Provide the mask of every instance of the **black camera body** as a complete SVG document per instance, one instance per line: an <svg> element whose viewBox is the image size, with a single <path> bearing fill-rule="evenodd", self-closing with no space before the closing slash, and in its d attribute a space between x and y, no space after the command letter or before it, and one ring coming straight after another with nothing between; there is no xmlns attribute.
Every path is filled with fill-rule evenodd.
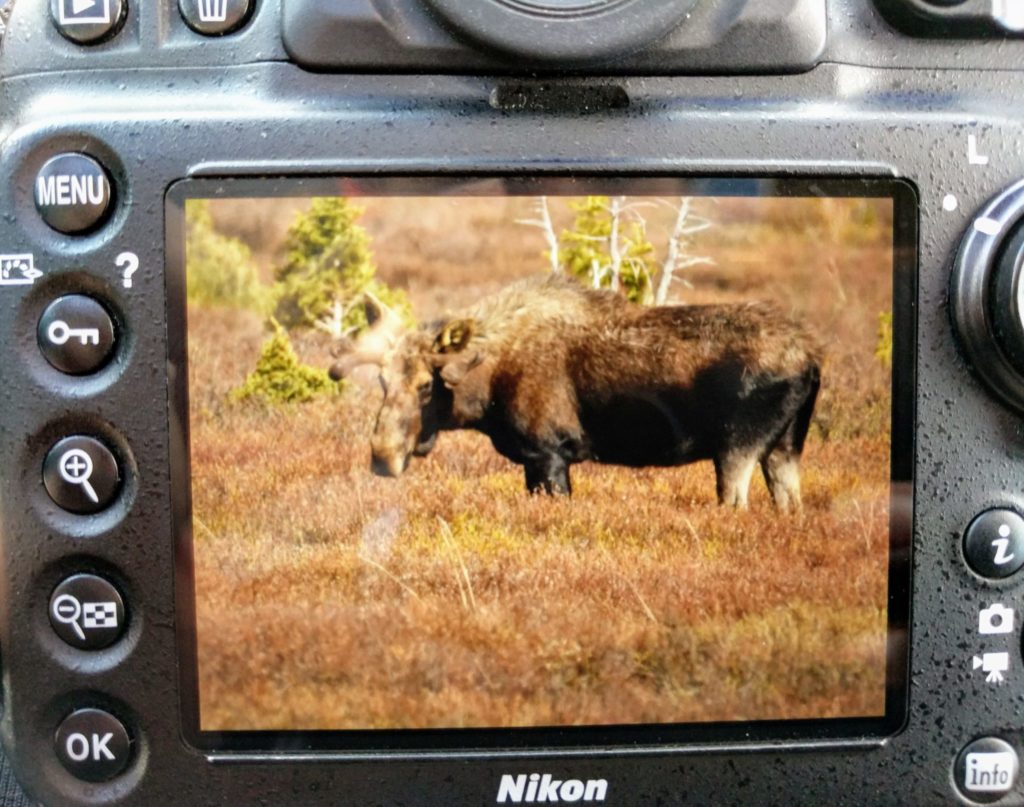
<svg viewBox="0 0 1024 807"><path fill-rule="evenodd" d="M1024 22L1012 3L842 0L480 0L179 0L17 0L0 11L0 390L0 738L16 778L32 798L46 804L482 804L564 802L619 804L1024 802L1020 768L1024 668L1018 624L1024 557L1024 323L1019 281L1023 254ZM534 183L547 196L574 181L587 192L624 183L645 196L676 180L697 195L757 196L764 182L793 198L885 197L894 205L891 502L884 611L885 683L881 710L833 724L827 702L790 720L641 723L633 726L456 726L287 732L276 721L239 733L200 725L196 665L184 277L187 199L418 195L476 179ZM274 688L274 657L264 657L267 687Z"/></svg>

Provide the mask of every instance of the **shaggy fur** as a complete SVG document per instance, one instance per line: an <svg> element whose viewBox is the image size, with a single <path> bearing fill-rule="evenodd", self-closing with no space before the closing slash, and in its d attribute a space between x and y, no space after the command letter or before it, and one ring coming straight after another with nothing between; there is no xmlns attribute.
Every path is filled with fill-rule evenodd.
<svg viewBox="0 0 1024 807"><path fill-rule="evenodd" d="M439 429L473 428L487 434L500 454L524 466L527 489L552 493L570 493L569 466L587 460L633 466L670 466L710 459L715 465L719 501L734 506L746 506L752 471L760 464L775 504L784 509L800 505L799 462L819 386L820 351L811 338L775 308L764 304L652 307L637 306L610 292L586 289L569 278L553 276L516 283L439 325L405 335L381 370L386 392L373 440L375 470L400 474L412 453L427 453Z"/></svg>

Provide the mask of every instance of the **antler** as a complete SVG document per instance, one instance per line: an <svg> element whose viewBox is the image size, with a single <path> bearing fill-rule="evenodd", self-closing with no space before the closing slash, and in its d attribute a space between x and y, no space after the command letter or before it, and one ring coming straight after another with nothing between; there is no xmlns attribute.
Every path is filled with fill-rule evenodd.
<svg viewBox="0 0 1024 807"><path fill-rule="evenodd" d="M346 339L336 346L333 353L339 360L329 370L330 377L336 381L345 377L357 367L366 364L383 365L399 340L406 327L399 315L370 292L365 290L364 294L367 320L370 325L356 340Z"/></svg>

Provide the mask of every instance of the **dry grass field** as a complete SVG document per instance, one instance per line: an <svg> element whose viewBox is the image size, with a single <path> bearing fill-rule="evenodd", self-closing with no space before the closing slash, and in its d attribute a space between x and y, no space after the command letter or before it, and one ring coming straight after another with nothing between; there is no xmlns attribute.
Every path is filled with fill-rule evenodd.
<svg viewBox="0 0 1024 807"><path fill-rule="evenodd" d="M879 314L891 310L891 262L884 202L705 200L703 211L717 223L696 245L717 263L690 273L678 296L687 302L773 299L806 322L827 348L822 391L803 462L804 510L790 516L776 513L758 476L745 513L717 507L710 462L672 469L631 469L589 464L574 467L571 500L526 495L521 469L500 457L481 434L443 433L434 452L397 480L371 475L369 442L380 394L371 372L357 377L341 394L289 409L231 403L227 397L252 367L268 331L250 311L189 309L193 500L201 725L202 730L325 729L565 725L869 716L884 713L889 487L889 372L875 356ZM367 200L363 222L372 236L381 279L407 289L421 320L458 307L518 277L544 271L541 236L512 222L529 213L526 199ZM271 207L220 202L212 209L222 231L236 233ZM265 226L248 238L264 268L272 261L276 236ZM311 336L295 340L305 362L327 366L324 340ZM858 227L867 204L882 223Z"/></svg>

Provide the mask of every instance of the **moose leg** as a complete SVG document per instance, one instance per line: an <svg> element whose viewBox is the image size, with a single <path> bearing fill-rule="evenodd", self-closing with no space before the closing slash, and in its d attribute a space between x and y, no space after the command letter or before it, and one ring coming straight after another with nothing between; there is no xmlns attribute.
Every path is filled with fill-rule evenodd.
<svg viewBox="0 0 1024 807"><path fill-rule="evenodd" d="M765 480L775 505L783 512L801 509L801 500L799 466L799 455L792 452L788 446L780 445L772 449L761 461L761 465Z"/></svg>
<svg viewBox="0 0 1024 807"><path fill-rule="evenodd" d="M793 418L777 441L761 459L761 466L766 483L776 507L783 512L801 509L800 460L808 430L819 386L818 369L812 367L805 380L805 388L801 391L803 398Z"/></svg>
<svg viewBox="0 0 1024 807"><path fill-rule="evenodd" d="M718 498L720 504L746 510L748 504L748 495L751 478L758 459L757 453L753 453L748 450L744 451L733 450L725 453L714 460Z"/></svg>
<svg viewBox="0 0 1024 807"><path fill-rule="evenodd" d="M571 495L571 485L569 477L569 467L565 460L556 454L550 454L526 461L524 465L527 491L531 493L544 493L550 495Z"/></svg>

